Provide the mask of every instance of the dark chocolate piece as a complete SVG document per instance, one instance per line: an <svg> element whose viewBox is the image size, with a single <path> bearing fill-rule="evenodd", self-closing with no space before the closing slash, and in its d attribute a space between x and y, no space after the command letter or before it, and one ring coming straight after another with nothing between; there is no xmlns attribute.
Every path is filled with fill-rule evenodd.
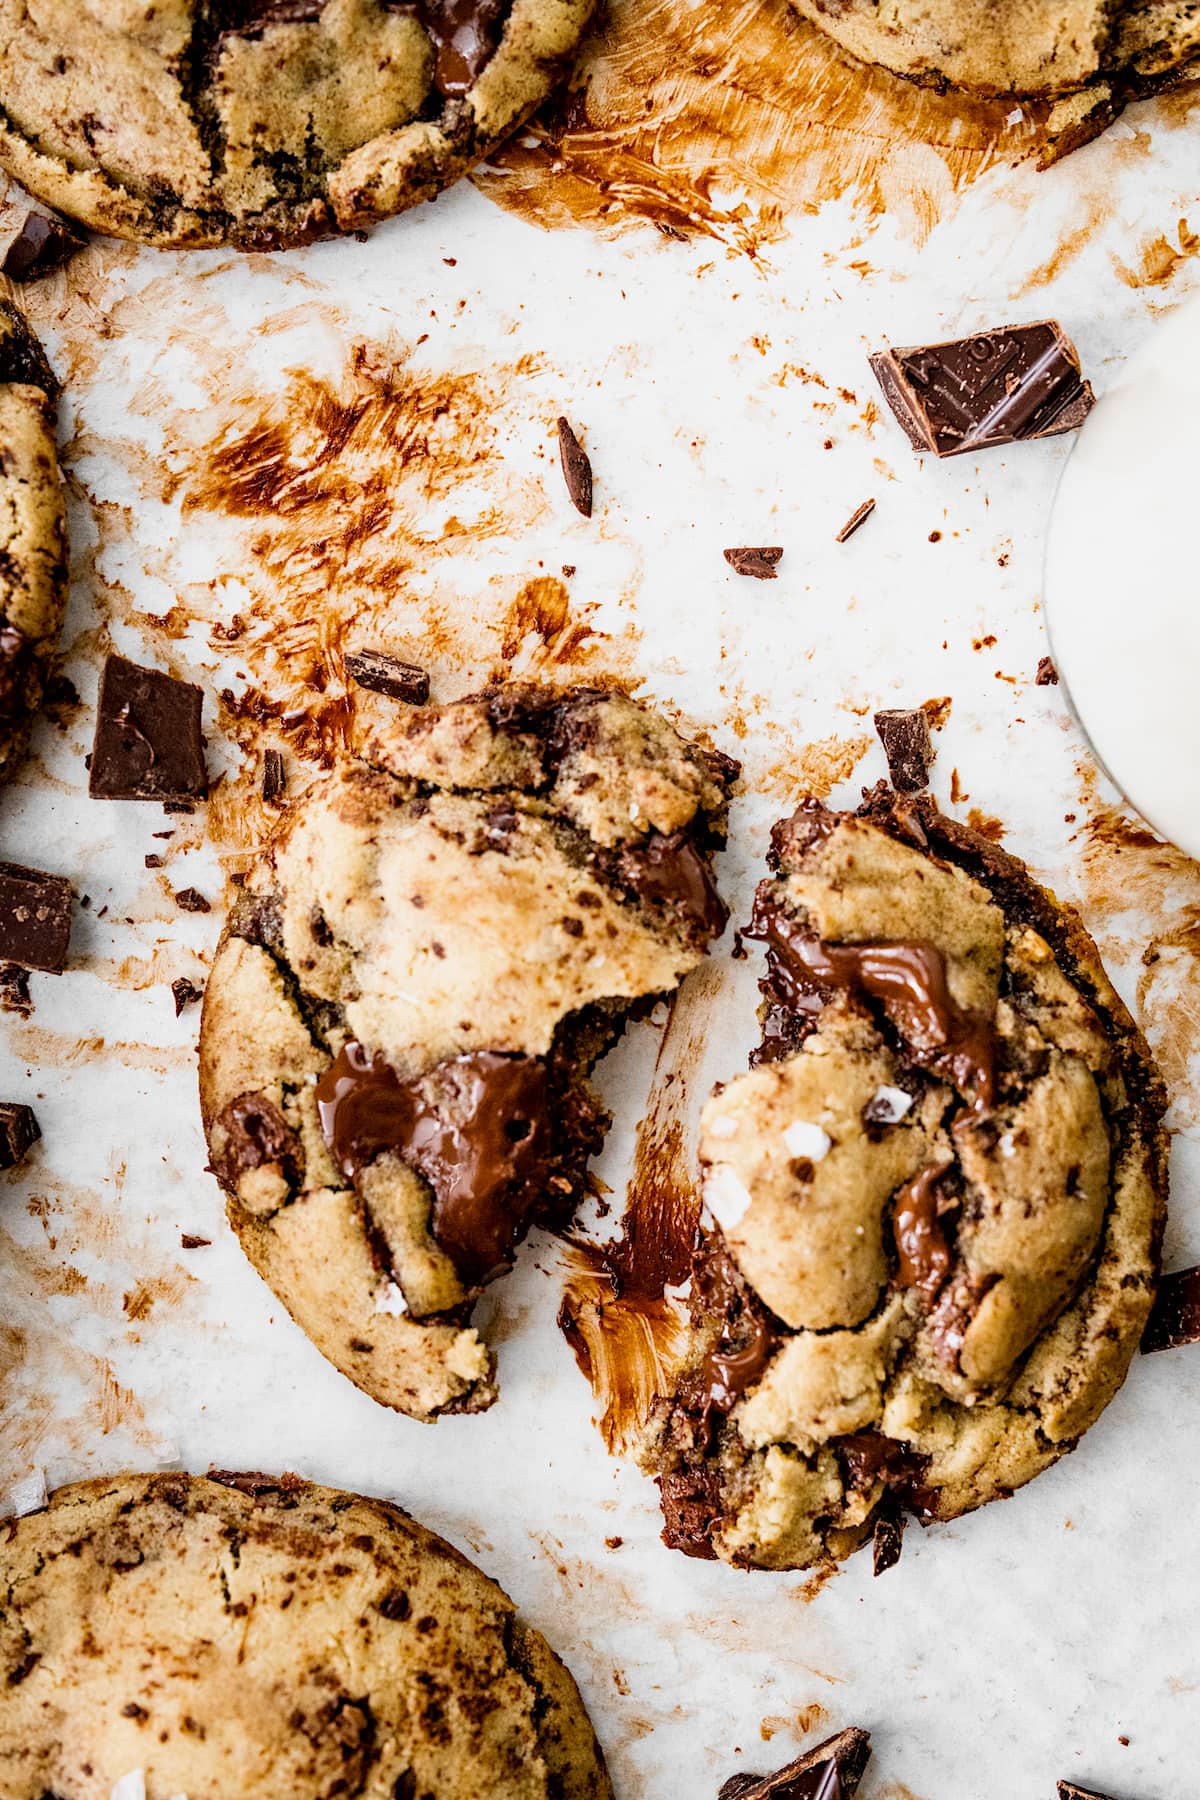
<svg viewBox="0 0 1200 1800"><path fill-rule="evenodd" d="M945 1162L926 1166L897 1190L894 1203L893 1230L898 1260L897 1278L901 1286L917 1288L929 1302L935 1296L949 1272L952 1260L948 1243L940 1221L938 1185L953 1164Z"/></svg>
<svg viewBox="0 0 1200 1800"><path fill-rule="evenodd" d="M24 1103L0 1103L0 1168L14 1167L22 1161L34 1142L40 1138L41 1131L32 1109Z"/></svg>
<svg viewBox="0 0 1200 1800"><path fill-rule="evenodd" d="M210 1247L212 1240L191 1233L181 1232L181 1247L185 1250L191 1250L203 1247Z"/></svg>
<svg viewBox="0 0 1200 1800"><path fill-rule="evenodd" d="M174 895L175 902L183 911L198 913L207 913L211 911L211 904L197 889L190 887L177 891Z"/></svg>
<svg viewBox="0 0 1200 1800"><path fill-rule="evenodd" d="M724 558L738 575L761 579L777 579L777 566L784 552L782 546L728 547L723 552Z"/></svg>
<svg viewBox="0 0 1200 1800"><path fill-rule="evenodd" d="M1102 1793L1098 1790L1085 1789L1067 1781L1061 1779L1057 1784L1058 1800L1115 1800L1115 1797Z"/></svg>
<svg viewBox="0 0 1200 1800"><path fill-rule="evenodd" d="M430 678L425 669L374 650L349 652L344 658L346 671L358 685L413 704L422 705L429 700Z"/></svg>
<svg viewBox="0 0 1200 1800"><path fill-rule="evenodd" d="M727 1416L746 1390L755 1384L771 1359L777 1344L777 1332L752 1299L750 1291L727 1252L717 1250L696 1269L693 1276L693 1304L702 1308L704 1318L721 1320L718 1337L696 1370L680 1388L680 1405L696 1419L697 1438L710 1449L716 1415Z"/></svg>
<svg viewBox="0 0 1200 1800"><path fill-rule="evenodd" d="M26 216L17 234L10 243L0 264L0 272L16 283L21 283L53 272L60 268L84 246L85 239L70 227L64 220L30 211Z"/></svg>
<svg viewBox="0 0 1200 1800"><path fill-rule="evenodd" d="M1200 1341L1200 1265L1165 1275L1160 1281L1156 1299L1141 1342L1141 1351L1147 1353L1182 1346Z"/></svg>
<svg viewBox="0 0 1200 1800"><path fill-rule="evenodd" d="M711 1540L712 1531L720 1522L723 1515L720 1475L713 1469L693 1468L683 1472L662 1474L658 1479L664 1523L661 1537L666 1546L699 1560L716 1560L717 1554Z"/></svg>
<svg viewBox="0 0 1200 1800"><path fill-rule="evenodd" d="M88 791L93 798L185 802L208 796L208 782L201 731L202 689L153 669L144 668L116 655L109 655L102 674Z"/></svg>
<svg viewBox="0 0 1200 1800"><path fill-rule="evenodd" d="M286 784L285 766L282 752L276 749L267 749L264 754L262 778L262 798L265 803L273 803L284 791Z"/></svg>
<svg viewBox="0 0 1200 1800"><path fill-rule="evenodd" d="M918 792L928 785L929 770L936 755L931 739L928 716L922 707L907 709L882 710L874 713L874 725L886 755L892 785L900 793Z"/></svg>
<svg viewBox="0 0 1200 1800"><path fill-rule="evenodd" d="M26 1018L32 1015L33 1004L30 992L28 970L15 963L0 964L0 1009Z"/></svg>
<svg viewBox="0 0 1200 1800"><path fill-rule="evenodd" d="M590 460L566 418L559 416L557 424L561 466L570 501L584 517L591 518L593 501L593 478Z"/></svg>
<svg viewBox="0 0 1200 1800"><path fill-rule="evenodd" d="M203 989L184 977L172 982L171 986L174 999L176 1017L178 1017L186 1007L202 999Z"/></svg>
<svg viewBox="0 0 1200 1800"><path fill-rule="evenodd" d="M1041 321L929 346L886 350L871 355L870 363L888 402L915 449L945 457L1076 430L1095 402L1092 390L1081 374L1078 354L1056 321Z"/></svg>
<svg viewBox="0 0 1200 1800"><path fill-rule="evenodd" d="M73 896L69 882L61 877L14 864L0 863L0 961L15 963L24 968L60 973L65 965L69 945Z"/></svg>
<svg viewBox="0 0 1200 1800"><path fill-rule="evenodd" d="M335 1161L350 1181L381 1152L393 1151L421 1173L435 1191L431 1231L467 1281L477 1284L507 1264L529 1211L536 1202L548 1154L547 1078L545 1064L539 1059L480 1050L447 1060L417 1079L402 1081L388 1062L350 1040L317 1083L316 1098L323 1131Z"/></svg>
<svg viewBox="0 0 1200 1800"><path fill-rule="evenodd" d="M875 1516L873 1531L873 1575L877 1578L897 1564L902 1554L905 1517L903 1510L889 1495Z"/></svg>
<svg viewBox="0 0 1200 1800"><path fill-rule="evenodd" d="M299 1140L270 1098L262 1092L251 1092L238 1097L223 1109L215 1123L225 1131L227 1140L218 1173L227 1187L235 1189L242 1174L274 1164L286 1180L293 1181L296 1175Z"/></svg>
<svg viewBox="0 0 1200 1800"><path fill-rule="evenodd" d="M446 98L460 97L472 87L496 51L513 0L415 0L414 10L432 37L436 52L433 76L434 86ZM407 4L395 10L411 10Z"/></svg>
<svg viewBox="0 0 1200 1800"><path fill-rule="evenodd" d="M60 385L47 360L40 344L18 309L7 300L0 300L0 382L28 384L39 388L52 399L57 395Z"/></svg>
<svg viewBox="0 0 1200 1800"><path fill-rule="evenodd" d="M1059 679L1057 668L1051 657L1044 656L1039 659L1036 676L1036 685L1040 686L1053 685L1058 685Z"/></svg>
<svg viewBox="0 0 1200 1800"><path fill-rule="evenodd" d="M690 932L703 942L722 935L730 914L718 892L706 860L681 832L667 836L655 834L642 846L625 850L620 857L621 871L627 881L649 904L662 906L673 912Z"/></svg>
<svg viewBox="0 0 1200 1800"><path fill-rule="evenodd" d="M835 542L840 544L846 542L862 525L875 509L876 503L875 498L868 498L855 510L835 536Z"/></svg>
<svg viewBox="0 0 1200 1800"><path fill-rule="evenodd" d="M850 1727L819 1744L773 1774L765 1776L736 1775L724 1783L718 1793L718 1800L854 1800L871 1755L870 1734L861 1728Z"/></svg>

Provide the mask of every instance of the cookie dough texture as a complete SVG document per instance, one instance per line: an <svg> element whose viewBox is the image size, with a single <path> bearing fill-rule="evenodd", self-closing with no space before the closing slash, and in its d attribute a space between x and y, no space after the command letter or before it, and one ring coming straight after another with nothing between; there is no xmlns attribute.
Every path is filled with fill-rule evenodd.
<svg viewBox="0 0 1200 1800"><path fill-rule="evenodd" d="M15 306L0 300L0 782L10 777L21 763L62 626L67 596L67 538L64 495L55 442L57 385L37 341Z"/></svg>
<svg viewBox="0 0 1200 1800"><path fill-rule="evenodd" d="M200 1048L201 1101L213 1166L227 1191L229 1216L250 1259L326 1357L377 1400L420 1418L489 1406L495 1397L493 1356L468 1320L480 1284L435 1235L434 1190L408 1157L388 1147L349 1176L331 1154L318 1102L348 1042L383 1060L397 1080L442 1091L443 1117L454 1109L443 1084L475 1054L528 1059L546 1072L548 1154L530 1176L531 1192L515 1199L514 1241L531 1218L565 1224L582 1195L586 1160L602 1143L606 1122L585 1076L620 1033L627 1011L674 987L699 961L722 916L706 924L643 881L656 849L679 845L692 872L722 838L729 763L683 740L665 720L620 695L576 690L561 696L516 685L451 705L377 710L384 721L360 760L331 775L299 799L246 888L218 949L204 1001Z"/></svg>
<svg viewBox="0 0 1200 1800"><path fill-rule="evenodd" d="M1124 102L1186 78L1200 50L1200 11L1192 0L955 0L791 0L797 11L858 57L925 85L960 88L983 95L1009 94L1057 100L1049 125L1060 154L1095 135L1115 116Z"/></svg>
<svg viewBox="0 0 1200 1800"><path fill-rule="evenodd" d="M412 0L256 0L0 0L0 163L39 198L100 231L163 245L189 246L231 243L246 249L266 249L362 228L433 196L468 170L538 105L567 68L593 0ZM466 47L470 76L448 84L438 44L448 35Z"/></svg>
<svg viewBox="0 0 1200 1800"><path fill-rule="evenodd" d="M767 967L762 1061L715 1093L703 1112L700 1153L714 1226L703 1257L729 1277L697 1279L691 1359L674 1399L661 1407L646 1457L663 1482L669 1542L744 1565L799 1568L850 1553L870 1533L881 1506L904 1504L924 1518L949 1519L1018 1488L1074 1446L1120 1386L1147 1319L1157 1278L1166 1184L1165 1100L1146 1045L1111 985L1077 915L1034 882L1022 863L920 802L906 802L881 790L855 816L808 805L775 832L775 875L760 886L755 917L823 946L917 943L937 950L956 1018L985 1024L995 1049L995 1090L989 1104L905 996L813 982L798 996L776 936ZM740 1365L752 1374L727 1409L710 1405L714 1373Z"/></svg>
<svg viewBox="0 0 1200 1800"><path fill-rule="evenodd" d="M610 1800L612 1789L576 1684L539 1635L521 1622L509 1598L453 1548L392 1505L285 1477L225 1476L212 1479L173 1473L81 1482L56 1491L45 1510L10 1523L0 1539L0 1784L6 1800L106 1800L121 1777L142 1770L148 1800L280 1800L437 1798L445 1800Z"/></svg>

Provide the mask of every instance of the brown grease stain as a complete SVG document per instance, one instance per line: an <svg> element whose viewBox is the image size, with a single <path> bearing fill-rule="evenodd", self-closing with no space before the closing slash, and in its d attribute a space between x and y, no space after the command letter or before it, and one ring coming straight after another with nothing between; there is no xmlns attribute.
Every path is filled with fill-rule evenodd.
<svg viewBox="0 0 1200 1800"><path fill-rule="evenodd" d="M1006 834L1006 828L1002 821L976 807L971 807L967 816L967 822L971 829L983 837L997 843L1002 842Z"/></svg>
<svg viewBox="0 0 1200 1800"><path fill-rule="evenodd" d="M801 791L818 799L826 799L835 786L848 779L871 746L871 740L865 736L846 738L832 736L807 744L791 763L793 791Z"/></svg>
<svg viewBox="0 0 1200 1800"><path fill-rule="evenodd" d="M1121 281L1132 289L1166 286L1173 280L1183 266L1200 253L1200 235L1191 230L1186 216L1178 220L1176 242L1172 243L1164 231L1143 242L1135 267L1130 267L1114 255L1113 265Z"/></svg>
<svg viewBox="0 0 1200 1800"><path fill-rule="evenodd" d="M629 1451L646 1424L656 1398L667 1391L688 1342L687 1312L664 1290L688 1281L701 1213L701 1198L690 1147L688 1076L702 1053L708 1026L708 1003L722 976L718 965L704 964L691 975L674 998L657 1059L646 1112L638 1131L620 1238L606 1246L573 1238L566 1246L567 1275L558 1321L594 1394L597 1424L610 1453Z"/></svg>
<svg viewBox="0 0 1200 1800"><path fill-rule="evenodd" d="M785 215L816 211L825 201L849 197L871 215L886 212L921 243L958 194L992 166L1026 159L1045 144L1046 108L1025 104L1014 122L1012 100L980 101L921 88L849 58L781 0L727 0L720 6L698 6L694 0L614 0L586 41L571 92L555 101L471 179L495 202L548 228L580 223L610 233L636 221L650 221L668 238L704 237L752 259L782 235Z"/></svg>
<svg viewBox="0 0 1200 1800"><path fill-rule="evenodd" d="M761 1721L760 1734L764 1741L769 1742L778 1732L791 1732L801 1739L812 1733L830 1717L828 1709L818 1703L811 1703L797 1709L796 1713L791 1715L770 1715Z"/></svg>
<svg viewBox="0 0 1200 1800"><path fill-rule="evenodd" d="M532 635L546 655L541 661L557 665L579 662L579 650L597 633L584 620L573 618L571 597L564 583L557 578L541 576L526 582L513 599L504 618L500 654L507 663L516 659L527 639Z"/></svg>

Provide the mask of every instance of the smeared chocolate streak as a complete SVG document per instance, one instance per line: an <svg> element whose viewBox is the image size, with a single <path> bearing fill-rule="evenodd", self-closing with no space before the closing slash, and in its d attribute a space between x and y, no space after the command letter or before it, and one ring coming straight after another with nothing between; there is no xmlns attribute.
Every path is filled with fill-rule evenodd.
<svg viewBox="0 0 1200 1800"><path fill-rule="evenodd" d="M897 1191L894 1207L893 1228L898 1258L898 1280L902 1286L918 1288L928 1301L938 1291L950 1270L951 1253L939 1216L939 1183L953 1165L948 1161L923 1168Z"/></svg>

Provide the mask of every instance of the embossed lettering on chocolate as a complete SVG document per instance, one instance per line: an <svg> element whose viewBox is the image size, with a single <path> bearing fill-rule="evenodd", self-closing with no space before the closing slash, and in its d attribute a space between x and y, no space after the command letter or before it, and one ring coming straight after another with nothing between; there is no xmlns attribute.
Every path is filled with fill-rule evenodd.
<svg viewBox="0 0 1200 1800"><path fill-rule="evenodd" d="M700 1154L711 1227L699 1251L692 1292L692 1342L679 1379L651 1425L644 1461L660 1482L669 1545L745 1566L796 1568L844 1557L877 1533L877 1571L897 1558L901 1513L946 1520L1018 1488L1074 1446L1121 1384L1154 1300L1166 1190L1165 1097L1145 1043L1108 980L1080 920L999 846L940 815L930 799L901 796L881 784L854 815L807 803L774 831L773 875L759 885L749 935L767 943L762 1044L753 1069L726 1082L703 1111Z"/></svg>
<svg viewBox="0 0 1200 1800"><path fill-rule="evenodd" d="M601 1145L608 1122L586 1078L634 1008L676 987L728 920L711 875L736 764L683 738L661 717L618 693L512 685L445 706L384 708L364 755L297 799L245 887L216 954L202 1017L199 1081L212 1165L228 1196L229 1216L251 1260L320 1349L368 1394L419 1419L487 1407L495 1397L494 1359L469 1319L482 1285L504 1271L531 1222L564 1227L582 1196L587 1160Z"/></svg>

